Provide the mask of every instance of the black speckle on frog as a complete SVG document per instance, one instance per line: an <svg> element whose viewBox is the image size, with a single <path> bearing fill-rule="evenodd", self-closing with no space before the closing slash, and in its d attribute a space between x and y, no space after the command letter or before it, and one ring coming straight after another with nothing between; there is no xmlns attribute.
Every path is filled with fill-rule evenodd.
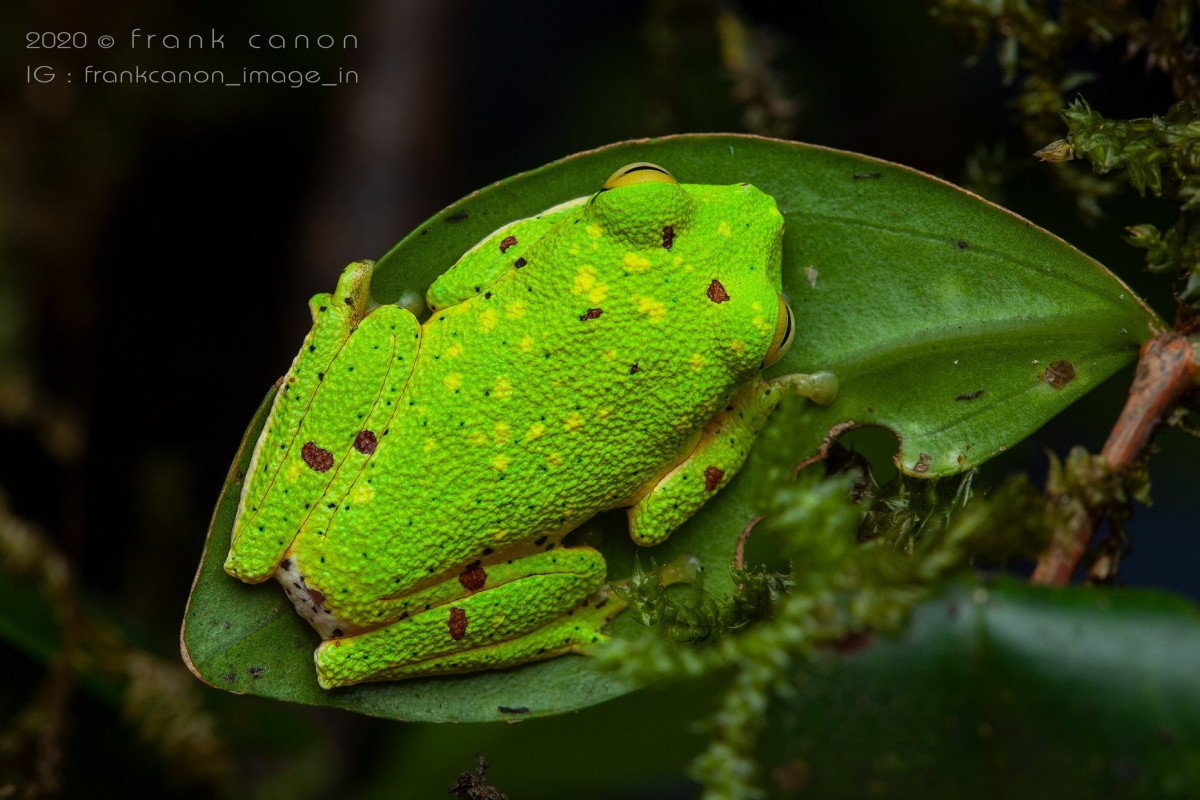
<svg viewBox="0 0 1200 800"><path fill-rule="evenodd" d="M669 251L672 248L675 237L675 231L672 225L667 225L662 230L662 244L663 248Z"/></svg>
<svg viewBox="0 0 1200 800"><path fill-rule="evenodd" d="M599 318L602 314L603 310L599 308L589 308L584 314L579 317L580 321L585 321Z"/></svg>

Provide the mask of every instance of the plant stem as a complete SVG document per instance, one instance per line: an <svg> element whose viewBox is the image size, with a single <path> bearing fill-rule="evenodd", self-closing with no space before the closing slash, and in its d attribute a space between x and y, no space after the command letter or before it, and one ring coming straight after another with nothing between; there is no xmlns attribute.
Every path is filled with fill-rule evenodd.
<svg viewBox="0 0 1200 800"><path fill-rule="evenodd" d="M1166 332L1147 342L1141 351L1137 370L1128 399L1101 452L1101 456L1109 469L1116 471L1129 467L1138 459L1165 418L1188 392L1196 388L1198 371L1196 348L1188 338L1176 332ZM1049 550L1040 558L1031 579L1034 584L1064 585L1068 583L1096 528L1107 513L1107 504L1079 503L1074 511L1058 525Z"/></svg>

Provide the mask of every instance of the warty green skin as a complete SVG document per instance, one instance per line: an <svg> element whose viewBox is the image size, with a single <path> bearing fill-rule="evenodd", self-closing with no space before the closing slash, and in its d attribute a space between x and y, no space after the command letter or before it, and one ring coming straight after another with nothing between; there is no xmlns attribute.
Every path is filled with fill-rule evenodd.
<svg viewBox="0 0 1200 800"><path fill-rule="evenodd" d="M604 559L595 549L560 547L562 537L600 510L630 506L631 535L640 545L659 543L731 478L782 391L758 376L778 323L782 218L772 198L749 185L712 186L649 182L615 188L504 227L472 249L428 290L431 315L423 324L399 306L368 307L369 262L350 265L334 293L313 298L314 327L284 380L251 463L225 569L247 583L278 577L298 609L327 640L317 650L318 678L326 686L509 666L598 643L620 603L606 596Z"/></svg>

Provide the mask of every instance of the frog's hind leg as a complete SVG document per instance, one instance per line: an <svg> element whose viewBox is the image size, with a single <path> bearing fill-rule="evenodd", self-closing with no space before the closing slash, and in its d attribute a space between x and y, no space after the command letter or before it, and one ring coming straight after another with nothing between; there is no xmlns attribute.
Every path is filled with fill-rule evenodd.
<svg viewBox="0 0 1200 800"><path fill-rule="evenodd" d="M419 348L420 326L413 314L397 306L382 306L368 311L369 262L352 265L344 272L334 293L314 296L311 305L315 325L280 388L253 458L240 503L225 569L240 580L258 583L275 574L300 530L322 526L332 511L327 509L329 497L340 497L345 485L373 455L408 381Z"/></svg>
<svg viewBox="0 0 1200 800"><path fill-rule="evenodd" d="M579 650L607 639L603 629L624 606L604 585L606 570L604 558L592 548L560 548L513 561L512 580L500 569L493 570L483 588L467 596L431 608L372 631L325 641L316 649L315 658L319 683L326 688L376 681L504 668Z"/></svg>
<svg viewBox="0 0 1200 800"><path fill-rule="evenodd" d="M737 392L726 407L708 422L694 448L686 458L653 484L628 511L631 537L641 546L651 546L664 540L696 511L717 491L726 485L743 463L757 434L788 389L822 404L832 402L837 392L837 382L832 373L822 372L811 375L795 374L767 381L760 379L753 380Z"/></svg>

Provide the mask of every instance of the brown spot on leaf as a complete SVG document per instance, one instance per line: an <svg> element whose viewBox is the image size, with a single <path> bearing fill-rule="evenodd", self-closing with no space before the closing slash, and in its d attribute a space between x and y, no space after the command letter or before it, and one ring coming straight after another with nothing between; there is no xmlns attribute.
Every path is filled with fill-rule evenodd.
<svg viewBox="0 0 1200 800"><path fill-rule="evenodd" d="M961 240L956 240L956 246L960 249L964 249L964 250L969 248L969 243L965 241Z"/></svg>
<svg viewBox="0 0 1200 800"><path fill-rule="evenodd" d="M585 321L595 319L601 316L603 312L603 310L599 308L589 308L584 314L579 317L580 321Z"/></svg>
<svg viewBox="0 0 1200 800"><path fill-rule="evenodd" d="M519 243L516 237L511 235L504 238L499 244L499 248L502 253L506 252L509 248Z"/></svg>
<svg viewBox="0 0 1200 800"><path fill-rule="evenodd" d="M456 641L462 639L466 632L467 626L467 617L465 612L462 608L456 607L451 607L448 627L450 637Z"/></svg>
<svg viewBox="0 0 1200 800"><path fill-rule="evenodd" d="M529 708L524 706L518 707L513 707L501 705L496 707L499 713L512 714L524 714L529 713Z"/></svg>
<svg viewBox="0 0 1200 800"><path fill-rule="evenodd" d="M332 466L334 461L332 453L319 447L313 441L308 441L302 446L301 455L304 462L313 470L323 473L328 471Z"/></svg>
<svg viewBox="0 0 1200 800"><path fill-rule="evenodd" d="M713 466L708 466L704 473L706 491L712 492L717 488L725 474L723 470Z"/></svg>
<svg viewBox="0 0 1200 800"><path fill-rule="evenodd" d="M1058 360L1051 363L1044 372L1042 377L1044 381L1056 389L1061 389L1073 380L1076 376L1076 369L1072 362L1065 360Z"/></svg>
<svg viewBox="0 0 1200 800"><path fill-rule="evenodd" d="M877 179L881 177L881 172L871 171L873 172L861 173L853 173L853 179L856 180Z"/></svg>
<svg viewBox="0 0 1200 800"><path fill-rule="evenodd" d="M673 226L667 225L662 230L662 246L668 251L672 249L675 233Z"/></svg>
<svg viewBox="0 0 1200 800"><path fill-rule="evenodd" d="M719 280L713 279L706 292L709 299L715 303L720 303L728 301L730 297Z"/></svg>
<svg viewBox="0 0 1200 800"><path fill-rule="evenodd" d="M260 677L265 671L265 667L258 666L254 667L250 667L248 671L252 678L256 679Z"/></svg>
<svg viewBox="0 0 1200 800"><path fill-rule="evenodd" d="M985 389L980 389L973 392L960 394L955 397L955 401L968 401L976 399L984 394Z"/></svg>
<svg viewBox="0 0 1200 800"><path fill-rule="evenodd" d="M478 591L485 587L487 576L479 561L469 565L466 570L459 575L459 583L467 590L473 592Z"/></svg>
<svg viewBox="0 0 1200 800"><path fill-rule="evenodd" d="M362 430L357 435L353 445L356 450L368 456L374 453L377 446L377 438L373 431L367 430Z"/></svg>

